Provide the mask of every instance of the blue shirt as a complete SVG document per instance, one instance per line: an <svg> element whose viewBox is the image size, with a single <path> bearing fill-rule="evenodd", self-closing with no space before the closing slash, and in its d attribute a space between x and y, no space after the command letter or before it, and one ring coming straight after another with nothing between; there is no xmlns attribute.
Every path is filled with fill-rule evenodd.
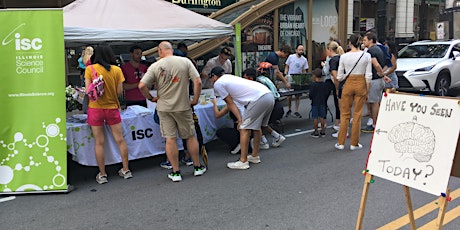
<svg viewBox="0 0 460 230"><path fill-rule="evenodd" d="M272 52L266 57L265 61L268 62L273 65L279 65L279 58L277 54L275 53L277 52Z"/></svg>

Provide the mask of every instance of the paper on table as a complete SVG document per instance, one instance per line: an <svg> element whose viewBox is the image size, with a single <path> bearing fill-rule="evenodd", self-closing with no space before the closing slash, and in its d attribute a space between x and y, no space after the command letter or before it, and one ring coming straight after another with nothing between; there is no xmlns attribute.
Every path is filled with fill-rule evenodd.
<svg viewBox="0 0 460 230"><path fill-rule="evenodd" d="M208 97L207 98L213 99L216 98L214 93L214 89L202 89L201 94L205 95L206 96ZM210 95L208 96L206 95Z"/></svg>

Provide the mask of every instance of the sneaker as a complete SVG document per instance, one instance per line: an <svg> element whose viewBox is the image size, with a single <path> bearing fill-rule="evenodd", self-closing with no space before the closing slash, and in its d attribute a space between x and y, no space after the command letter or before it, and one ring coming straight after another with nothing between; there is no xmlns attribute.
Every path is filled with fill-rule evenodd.
<svg viewBox="0 0 460 230"><path fill-rule="evenodd" d="M101 175L100 172L99 172L96 177L96 181L100 184L103 184L108 183L107 175Z"/></svg>
<svg viewBox="0 0 460 230"><path fill-rule="evenodd" d="M291 115L292 111L290 110L288 110L285 117L289 117Z"/></svg>
<svg viewBox="0 0 460 230"><path fill-rule="evenodd" d="M132 178L132 174L130 170L124 171L122 170L124 169L120 169L118 172L119 176L125 178L123 179L128 179Z"/></svg>
<svg viewBox="0 0 460 230"><path fill-rule="evenodd" d="M326 135L326 133L324 132L320 132L320 136L322 137L325 137Z"/></svg>
<svg viewBox="0 0 460 230"><path fill-rule="evenodd" d="M182 181L182 177L181 176L180 171L175 171L177 172L172 172L168 174L168 178L172 180L173 182L177 182Z"/></svg>
<svg viewBox="0 0 460 230"><path fill-rule="evenodd" d="M361 129L362 132L367 133L373 133L374 132L374 128L373 125L368 125L370 126L365 127L367 128Z"/></svg>
<svg viewBox="0 0 460 230"><path fill-rule="evenodd" d="M240 144L238 144L234 149L229 152L232 154L236 154L240 151L241 147L240 149Z"/></svg>
<svg viewBox="0 0 460 230"><path fill-rule="evenodd" d="M295 111L294 116L298 118L302 118L303 117L299 114L301 113L296 112Z"/></svg>
<svg viewBox="0 0 460 230"><path fill-rule="evenodd" d="M165 161L160 163L160 166L163 168L168 169L172 169L172 167L171 163L167 160Z"/></svg>
<svg viewBox="0 0 460 230"><path fill-rule="evenodd" d="M259 149L263 149L266 150L270 148L269 144L266 142L262 142L261 140L259 147ZM253 150L254 148L254 141L253 137L250 141L250 145Z"/></svg>
<svg viewBox="0 0 460 230"><path fill-rule="evenodd" d="M336 125L333 125L333 129L337 131L339 131L340 126Z"/></svg>
<svg viewBox="0 0 460 230"><path fill-rule="evenodd" d="M350 150L358 150L363 148L363 146L362 145L358 143L358 145L356 146L351 145L350 148Z"/></svg>
<svg viewBox="0 0 460 230"><path fill-rule="evenodd" d="M366 124L368 126L373 125L373 119L372 118L368 118L368 120Z"/></svg>
<svg viewBox="0 0 460 230"><path fill-rule="evenodd" d="M282 135L280 135L278 139L273 141L272 144L273 147L278 147L282 144L281 143L285 141L287 139Z"/></svg>
<svg viewBox="0 0 460 230"><path fill-rule="evenodd" d="M204 174L207 170L205 166L199 165L201 166L195 166L194 169L194 176L200 176Z"/></svg>
<svg viewBox="0 0 460 230"><path fill-rule="evenodd" d="M260 144L259 148L262 149L266 150L270 148L269 144L267 143L269 142L260 142Z"/></svg>
<svg viewBox="0 0 460 230"><path fill-rule="evenodd" d="M336 149L343 150L344 149L344 145L341 145L337 143L336 142L335 147Z"/></svg>
<svg viewBox="0 0 460 230"><path fill-rule="evenodd" d="M338 138L338 132L334 133L333 132L332 137ZM348 139L349 135L349 134L348 131L346 136Z"/></svg>
<svg viewBox="0 0 460 230"><path fill-rule="evenodd" d="M309 135L314 138L319 138L320 136L321 135L317 132L313 132Z"/></svg>
<svg viewBox="0 0 460 230"><path fill-rule="evenodd" d="M233 162L227 163L227 167L231 169L247 169L251 166L249 166L249 161L245 162L244 163L239 160L235 162Z"/></svg>
<svg viewBox="0 0 460 230"><path fill-rule="evenodd" d="M261 162L260 160L260 156L255 157L251 155L248 155L247 158L248 162L252 163L257 164Z"/></svg>
<svg viewBox="0 0 460 230"><path fill-rule="evenodd" d="M182 158L181 161L183 163L187 166L189 166L193 165L193 162L191 158L187 158L186 160L186 158Z"/></svg>

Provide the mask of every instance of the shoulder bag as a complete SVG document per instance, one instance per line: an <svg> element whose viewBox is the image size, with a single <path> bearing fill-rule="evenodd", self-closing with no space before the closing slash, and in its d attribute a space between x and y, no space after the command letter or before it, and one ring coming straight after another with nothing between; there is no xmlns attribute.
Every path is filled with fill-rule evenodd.
<svg viewBox="0 0 460 230"><path fill-rule="evenodd" d="M353 67L348 73L345 78L345 79L340 82L339 81L339 86L338 95L337 95L340 100L342 93L344 85L348 77L354 69L360 60L367 51L367 49L365 49L359 58L356 62Z"/></svg>
<svg viewBox="0 0 460 230"><path fill-rule="evenodd" d="M98 74L95 70L92 64L90 66L92 73L92 83L88 86L88 90L87 92L88 96L91 101L95 101L104 94L104 83L103 76L101 75L98 76Z"/></svg>

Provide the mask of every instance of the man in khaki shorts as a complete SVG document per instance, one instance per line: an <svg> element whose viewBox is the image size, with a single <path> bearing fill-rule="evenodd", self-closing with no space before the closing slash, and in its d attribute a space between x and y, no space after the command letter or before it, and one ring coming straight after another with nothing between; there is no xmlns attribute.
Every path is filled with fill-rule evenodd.
<svg viewBox="0 0 460 230"><path fill-rule="evenodd" d="M193 87L194 95L200 95L201 91L201 80L198 72L190 60L184 57L173 56L173 50L172 45L168 42L161 42L158 47L158 52L161 59L150 66L139 84L139 88L148 101L157 102L157 110L160 121L160 127L162 136L166 139L166 154L172 166L172 172L167 176L174 182L182 180L179 168L178 150L176 136L178 132L180 139L186 139L188 149L194 164L194 176L200 176L206 172L206 168L199 163L199 145L196 137L191 107L198 103L198 97L195 97L191 102L189 98L189 79L193 80ZM157 87L157 96L153 97L149 92L149 88L154 82Z"/></svg>

